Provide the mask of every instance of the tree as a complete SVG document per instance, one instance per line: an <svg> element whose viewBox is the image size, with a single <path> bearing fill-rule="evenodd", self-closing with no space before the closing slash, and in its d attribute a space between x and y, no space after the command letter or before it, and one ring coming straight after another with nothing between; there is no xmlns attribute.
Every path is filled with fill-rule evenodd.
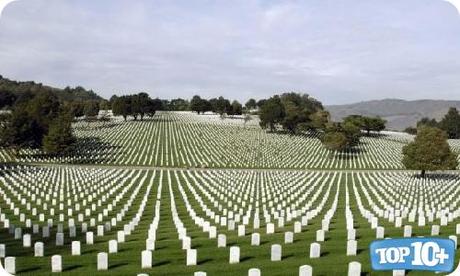
<svg viewBox="0 0 460 276"><path fill-rule="evenodd" d="M115 116L123 116L124 120L126 121L128 116L131 115L131 102L130 97L126 96L121 96L123 97L118 97L113 100L112 107L112 111Z"/></svg>
<svg viewBox="0 0 460 276"><path fill-rule="evenodd" d="M421 120L417 122L417 128L424 126L433 127L439 127L438 122L434 119L430 119L426 117L425 117L421 119Z"/></svg>
<svg viewBox="0 0 460 276"><path fill-rule="evenodd" d="M48 132L51 124L59 114L61 108L60 103L56 95L46 90L34 93L32 98L26 100L25 98L21 101L16 103L13 108L11 115L2 122L2 126L0 130L0 141L2 146L12 149L16 153L21 148L39 148L43 146L43 141L44 137Z"/></svg>
<svg viewBox="0 0 460 276"><path fill-rule="evenodd" d="M213 102L209 101L211 105L214 103L214 107L212 107L212 111L222 116L222 115L226 113L229 115L231 115L232 111L231 112L232 107L229 100L222 97L222 96L217 99L213 99Z"/></svg>
<svg viewBox="0 0 460 276"><path fill-rule="evenodd" d="M55 154L60 153L64 151L68 148L75 142L75 138L73 137L71 125L71 119L65 116L61 116L54 120L50 126L48 134L44 136L43 143L43 148L46 153Z"/></svg>
<svg viewBox="0 0 460 276"><path fill-rule="evenodd" d="M344 151L348 146L348 141L346 136L343 132L335 131L328 131L330 132L326 132L322 140L324 147L332 152L337 152Z"/></svg>
<svg viewBox="0 0 460 276"><path fill-rule="evenodd" d="M325 134L320 138L324 146L328 149L332 151L340 152L353 147L359 144L360 137L361 131L357 125L350 121L346 121L341 123L328 123L325 130Z"/></svg>
<svg viewBox="0 0 460 276"><path fill-rule="evenodd" d="M197 95L195 95L192 99L190 103L190 107L192 111L196 112L199 114L207 112L212 110L212 107L210 102L204 99L201 99L201 97Z"/></svg>
<svg viewBox="0 0 460 276"><path fill-rule="evenodd" d="M288 93L282 94L280 98L285 110L285 115L281 123L284 129L292 133L298 132L300 124L303 129L307 127L311 127L311 123L310 116L320 110L324 110L322 104L318 101L312 98L307 94L301 94L290 92L292 93Z"/></svg>
<svg viewBox="0 0 460 276"><path fill-rule="evenodd" d="M99 106L98 102L92 101L87 101L84 106L84 114L87 120L94 119L99 113Z"/></svg>
<svg viewBox="0 0 460 276"><path fill-rule="evenodd" d="M234 100L231 105L228 111L227 110L228 115L232 116L237 115L242 115L242 106L238 101Z"/></svg>
<svg viewBox="0 0 460 276"><path fill-rule="evenodd" d="M0 90L0 109L6 107L10 107L14 104L17 99L17 95L16 95L8 90L4 89L6 90Z"/></svg>
<svg viewBox="0 0 460 276"><path fill-rule="evenodd" d="M416 135L417 133L417 128L412 127L408 127L403 131L405 132L412 135Z"/></svg>
<svg viewBox="0 0 460 276"><path fill-rule="evenodd" d="M257 103L255 99L252 98L250 99L246 102L245 106L247 110L252 110L257 108Z"/></svg>
<svg viewBox="0 0 460 276"><path fill-rule="evenodd" d="M156 98L158 99L150 99L148 100L148 104L145 111L146 113L150 118L154 116L156 112L163 109L163 103L160 99Z"/></svg>
<svg viewBox="0 0 460 276"><path fill-rule="evenodd" d="M450 108L445 117L441 120L439 124L440 128L446 132L449 139L459 139L460 137L460 115L457 109L455 108Z"/></svg>
<svg viewBox="0 0 460 276"><path fill-rule="evenodd" d="M74 101L70 103L69 112L71 116L75 118L77 117L81 117L85 115L85 104L82 102L78 101Z"/></svg>
<svg viewBox="0 0 460 276"><path fill-rule="evenodd" d="M369 135L371 131L378 132L385 130L386 126L386 120L383 119L379 117L363 117L363 131L364 129L367 133Z"/></svg>
<svg viewBox="0 0 460 276"><path fill-rule="evenodd" d="M267 100L261 107L259 117L260 115L260 126L264 129L269 128L272 132L276 130L276 125L281 123L285 115L285 110L283 105L282 105L280 97L276 95Z"/></svg>
<svg viewBox="0 0 460 276"><path fill-rule="evenodd" d="M328 122L330 121L330 113L324 110L320 110L310 115L310 117L311 125L310 123L311 129L317 130L317 129L321 130L325 130L326 127Z"/></svg>
<svg viewBox="0 0 460 276"><path fill-rule="evenodd" d="M179 98L171 100L167 106L167 110L174 111L187 111L191 110L189 101L186 100L181 98Z"/></svg>
<svg viewBox="0 0 460 276"><path fill-rule="evenodd" d="M386 120L383 119L379 117L370 117L358 115L352 115L345 117L343 120L344 123L352 124L359 128L361 130L366 131L368 135L369 135L371 131L379 132L385 129L386 127Z"/></svg>
<svg viewBox="0 0 460 276"><path fill-rule="evenodd" d="M458 165L457 154L452 152L447 141L447 136L445 132L437 128L424 126L419 129L414 141L407 145L403 149L403 163L407 169L417 170L421 170L422 177L425 177L426 171L447 170L452 169L456 169Z"/></svg>

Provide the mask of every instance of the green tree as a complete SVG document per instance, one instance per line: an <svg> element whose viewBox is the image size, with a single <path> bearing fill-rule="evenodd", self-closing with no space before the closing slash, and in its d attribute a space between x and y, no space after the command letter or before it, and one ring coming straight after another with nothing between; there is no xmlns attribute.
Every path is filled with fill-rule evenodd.
<svg viewBox="0 0 460 276"><path fill-rule="evenodd" d="M70 147L75 141L75 139L72 133L71 123L71 119L66 116L61 116L54 120L50 126L49 131L44 137L43 142L43 148L46 153L55 154L60 153L64 151Z"/></svg>
<svg viewBox="0 0 460 276"><path fill-rule="evenodd" d="M227 110L228 115L232 116L237 115L242 115L243 110L242 106L238 101L234 100L231 105L228 111Z"/></svg>
<svg viewBox="0 0 460 276"><path fill-rule="evenodd" d="M84 114L87 119L94 119L99 113L99 106L98 102L94 101L87 101L84 106Z"/></svg>
<svg viewBox="0 0 460 276"><path fill-rule="evenodd" d="M265 129L269 128L272 132L276 130L276 125L282 122L285 115L285 110L283 105L279 96L276 95L265 101L265 102L261 107L259 117L260 115L260 126Z"/></svg>
<svg viewBox="0 0 460 276"><path fill-rule="evenodd" d="M403 163L407 169L417 170L421 170L421 175L425 178L426 171L447 170L452 169L456 169L458 165L457 154L452 152L447 141L447 136L445 132L437 128L424 126L419 129L414 141L407 145L403 149Z"/></svg>
<svg viewBox="0 0 460 276"><path fill-rule="evenodd" d="M325 148L332 152L340 152L345 150L348 146L348 141L346 136L343 132L337 131L329 131L324 134L324 136L321 141Z"/></svg>
<svg viewBox="0 0 460 276"><path fill-rule="evenodd" d="M150 99L148 100L148 104L145 110L146 114L151 118L156 114L156 112L163 109L163 103L160 99L156 98L158 99Z"/></svg>
<svg viewBox="0 0 460 276"><path fill-rule="evenodd" d="M294 133L298 131L300 125L302 125L302 128L311 127L311 123L310 116L320 110L324 110L322 104L318 101L306 94L290 93L286 93L281 95L281 101L284 107L285 111L285 115L281 123L284 129L292 133Z"/></svg>
<svg viewBox="0 0 460 276"><path fill-rule="evenodd" d="M43 137L48 133L51 122L59 115L60 105L58 98L52 93L50 91L44 90L45 91L33 93L31 98L25 98L14 105L11 115L6 120L2 122L2 126L0 129L0 141L1 145L13 150L15 155L20 148L41 148L43 144Z"/></svg>
<svg viewBox="0 0 460 276"><path fill-rule="evenodd" d="M445 116L440 122L439 124L440 128L446 132L448 136L449 139L459 139L460 137L460 115L457 109L452 107L449 110Z"/></svg>
<svg viewBox="0 0 460 276"><path fill-rule="evenodd" d="M439 126L438 122L434 119L430 119L430 118L425 117L418 121L417 124L417 128L425 126L432 127L439 127Z"/></svg>
<svg viewBox="0 0 460 276"><path fill-rule="evenodd" d="M325 130L325 134L321 137L321 141L326 148L330 150L339 152L344 150L349 149L359 144L361 132L359 127L354 124L354 122L346 121L341 123L328 123Z"/></svg>
<svg viewBox="0 0 460 276"><path fill-rule="evenodd" d="M190 103L190 107L192 111L196 112L199 114L207 112L212 110L212 107L210 102L204 99L197 95L195 95L192 99Z"/></svg>
<svg viewBox="0 0 460 276"><path fill-rule="evenodd" d="M412 135L416 135L417 133L417 128L412 127L408 127L403 131L405 132Z"/></svg>
<svg viewBox="0 0 460 276"><path fill-rule="evenodd" d="M257 108L257 103L255 99L252 98L250 99L246 102L245 106L247 110L252 110Z"/></svg>
<svg viewBox="0 0 460 276"><path fill-rule="evenodd" d="M327 125L330 120L330 113L324 110L320 110L310 115L310 119L311 123L310 125L312 129L318 130L325 130L325 129Z"/></svg>
<svg viewBox="0 0 460 276"><path fill-rule="evenodd" d="M130 97L126 96L121 96L123 97L117 97L113 99L112 107L112 111L115 116L123 116L124 120L126 121L128 116L131 115L131 101Z"/></svg>

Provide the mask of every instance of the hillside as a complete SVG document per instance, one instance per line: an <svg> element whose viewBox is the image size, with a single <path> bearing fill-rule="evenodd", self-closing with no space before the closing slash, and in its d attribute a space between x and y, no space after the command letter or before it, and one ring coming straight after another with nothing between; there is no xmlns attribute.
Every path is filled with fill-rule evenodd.
<svg viewBox="0 0 460 276"><path fill-rule="evenodd" d="M60 100L65 101L78 101L97 100L101 100L103 99L92 90L87 90L82 87L78 87L74 88L67 87L63 89L49 86L38 83L31 81L18 81L12 80L5 78L0 75L0 94L2 94L2 97L0 97L3 101L7 94L11 93L17 97L29 93L35 93L39 91L43 91L48 90L54 92L58 96Z"/></svg>
<svg viewBox="0 0 460 276"><path fill-rule="evenodd" d="M396 99L386 99L382 100L377 100L345 105L335 105L327 106L326 109L330 111L333 120L341 120L343 117L354 114L371 116L380 116L388 121L387 128L393 130L402 130L410 126L415 126L416 122L422 118L425 117L440 119L444 116L450 107L455 107L460 109L460 101L430 100L424 100L408 101Z"/></svg>

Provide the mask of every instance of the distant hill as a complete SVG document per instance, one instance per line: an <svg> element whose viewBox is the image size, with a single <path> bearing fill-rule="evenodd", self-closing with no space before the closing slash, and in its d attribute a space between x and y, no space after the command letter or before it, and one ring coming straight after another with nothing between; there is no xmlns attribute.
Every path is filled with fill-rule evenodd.
<svg viewBox="0 0 460 276"><path fill-rule="evenodd" d="M71 88L69 87L62 89L44 85L40 83L36 83L32 81L16 81L5 78L0 75L0 94L7 92L15 95L18 97L25 94L30 93L36 93L39 91L48 90L53 92L57 95L60 100L65 101L74 101L101 100L104 99L91 90L87 90L82 87Z"/></svg>
<svg viewBox="0 0 460 276"><path fill-rule="evenodd" d="M403 130L407 127L411 126L415 126L417 121L424 117L434 118L438 120L442 118L447 112L450 107L455 107L460 110L460 101L430 100L420 100L410 101L395 99L385 99L383 100L376 100L344 105L336 105L326 106L326 109L330 111L333 120L338 121L349 115L353 115L380 116L388 121L387 128L391 130Z"/></svg>

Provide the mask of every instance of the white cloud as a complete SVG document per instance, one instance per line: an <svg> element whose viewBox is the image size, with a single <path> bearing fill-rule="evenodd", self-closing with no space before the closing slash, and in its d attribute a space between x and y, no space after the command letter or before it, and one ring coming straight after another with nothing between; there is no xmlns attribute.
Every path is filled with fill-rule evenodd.
<svg viewBox="0 0 460 276"><path fill-rule="evenodd" d="M80 85L94 89L107 97L114 93L144 91L163 97L190 97L192 93L199 92L207 96L223 95L231 98L264 97L280 91L296 90L309 92L327 103L337 103L384 97L429 98L460 98L458 75L460 67L460 18L446 2L429 0L385 1L351 0L338 2L330 0L287 1L238 0L234 1L186 1L58 0L28 0L15 2L0 21L0 74L17 79L39 81L59 86Z"/></svg>

